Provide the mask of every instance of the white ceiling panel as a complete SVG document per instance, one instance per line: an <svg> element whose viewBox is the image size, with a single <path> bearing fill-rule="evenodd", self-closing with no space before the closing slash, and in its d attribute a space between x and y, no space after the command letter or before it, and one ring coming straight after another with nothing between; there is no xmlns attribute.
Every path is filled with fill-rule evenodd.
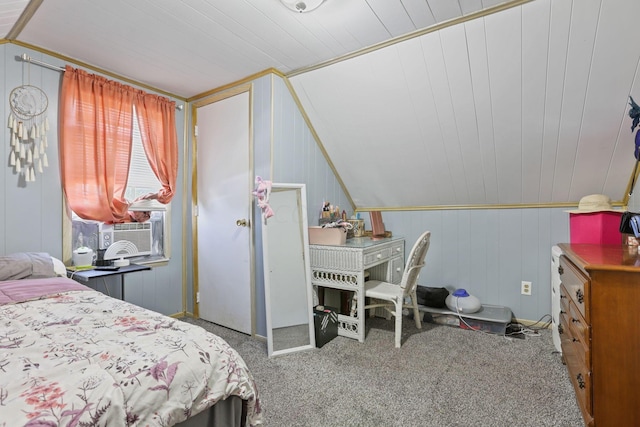
<svg viewBox="0 0 640 427"><path fill-rule="evenodd" d="M627 100L629 93L640 101L640 51L634 19L640 16L640 2L636 0L348 0L326 0L318 10L302 14L290 12L276 0L113 0L100 2L83 0L23 1L0 0L0 29L5 38L84 63L188 100L271 68L289 76L292 86L356 207L387 208L449 206L521 205L576 202L585 194L602 192L621 201L635 163ZM464 17L493 6L496 12L470 21ZM429 27L450 20L448 27L433 32ZM18 19L27 10L24 21Z"/></svg>
<svg viewBox="0 0 640 427"><path fill-rule="evenodd" d="M403 6L416 29L425 28L435 24L436 22L430 7L425 7L425 3L424 0L402 0L402 6Z"/></svg>
<svg viewBox="0 0 640 427"><path fill-rule="evenodd" d="M619 166L622 159L616 158L612 146L620 144L620 154L627 158L622 164L627 163L634 150L633 137L630 127L630 120L626 114L628 107L619 101L638 91L630 90L630 84L634 79L640 55L640 44L634 43L625 44L624 49L614 48L627 34L626 28L634 26L635 18L640 11L640 3L636 2L633 9L616 7L610 2L603 2L599 15L599 30L594 42L593 57L585 99L583 119L580 135L580 143L577 150L577 162L581 167L575 171L574 180L592 188L602 184L602 192L610 190L608 183L630 178L628 172Z"/></svg>
<svg viewBox="0 0 640 427"><path fill-rule="evenodd" d="M54 52L186 98L192 97L271 68L285 73L322 63L424 28L440 20L461 17L462 10L458 1L424 0L328 0L318 9L310 13L293 13L276 0L152 0L93 2L82 0L57 0L42 3L19 34L17 40ZM16 3L0 0L0 8ZM476 0L473 8L482 7ZM434 18L434 10L438 12L439 18Z"/></svg>
<svg viewBox="0 0 640 427"><path fill-rule="evenodd" d="M493 113L494 140L497 172L498 194L498 204L524 203L522 189L522 146L521 142L522 130L522 82L521 13L521 8L515 8L485 18L486 24L485 28L489 68L491 105Z"/></svg>
<svg viewBox="0 0 640 427"><path fill-rule="evenodd" d="M598 1L540 0L418 37L419 44L403 42L401 47L393 45L348 61L349 67L334 65L291 76L293 87L300 94L303 107L313 106L309 116L358 207L394 208L408 206L491 205L527 205L574 202L587 194L603 192L616 200L621 200L634 167L632 134L620 130L629 128L627 97L637 83L640 48L618 49L616 40L631 40L633 36L632 16L636 16L640 3L630 8ZM342 137L340 129L347 128L345 112L334 114L347 98L349 110L361 112L355 119L368 146L377 148L360 153L364 164L379 165L378 154L383 153L396 157L385 161L396 173L375 173L376 195L371 194L361 182L372 182L340 160L344 156L349 157L349 142ZM384 98L389 111L383 116L370 95L372 91ZM446 191L414 191L416 182ZM390 128L406 140L387 141ZM627 138L630 143L623 149L618 146L618 140ZM401 68L395 71L388 65L401 62ZM405 170L398 174L398 164L407 164ZM396 151L384 149L384 144L392 144ZM406 125L418 128L415 132L405 130ZM331 83L319 90L318 82ZM394 200L405 201L396 206Z"/></svg>
<svg viewBox="0 0 640 427"><path fill-rule="evenodd" d="M523 107L522 120L522 186L523 200L534 200L539 199L541 190L541 180L539 179L542 168L542 156L543 126L537 125L544 122L545 92L538 89L545 86L547 75L547 67L549 24L549 5L542 2L534 2L527 5L522 17L522 103Z"/></svg>
<svg viewBox="0 0 640 427"><path fill-rule="evenodd" d="M406 34L406 29L413 27L415 28L414 24L404 8L402 7L398 7L399 0L392 1L388 0L366 0L373 12L385 26L385 28L392 37L397 37Z"/></svg>
<svg viewBox="0 0 640 427"><path fill-rule="evenodd" d="M546 83L543 89L545 93L545 115L543 125L543 135L542 148L543 156L541 172L539 177L541 182L540 200L560 200L554 191L556 182L571 180L571 169L558 164L557 156L558 150L564 82L572 6L571 2L565 1L545 2L550 9L550 23L548 40L549 50L546 64L547 68Z"/></svg>
<svg viewBox="0 0 640 427"><path fill-rule="evenodd" d="M484 202L488 204L498 203L498 192L496 158L494 139L493 112L491 106L491 96L489 76L489 65L487 51L485 19L478 19L464 24L468 48L467 52L469 57L475 110L475 123L469 121L468 126L476 126L478 135L478 144L480 148L480 156L475 166L483 174L483 195L477 194L474 197L484 197Z"/></svg>
<svg viewBox="0 0 640 427"><path fill-rule="evenodd" d="M552 76L556 78L563 78L564 84L562 98L561 125L559 131L559 144L556 156L558 162L571 170L572 179L556 182L554 188L554 197L567 200L570 196L571 188L575 186L580 193L584 193L586 183L573 181L576 171L579 166L576 162L577 150L580 143L580 130L582 125L586 94L593 55L594 42L597 26L599 7L599 1L583 1L573 3L565 76Z"/></svg>
<svg viewBox="0 0 640 427"><path fill-rule="evenodd" d="M16 22L20 17L24 9L25 9L29 2L28 0L0 0L0 38L5 38L6 36L11 30Z"/></svg>
<svg viewBox="0 0 640 427"><path fill-rule="evenodd" d="M441 160L446 158L442 137L442 133L434 100L434 96L423 52L422 40L415 39L397 46L400 60L402 65L405 88L410 100L408 108L412 110L407 113L415 122L414 126L417 130L417 140L413 143L421 150L407 164L415 164L415 167L404 167L405 171L412 171L416 172L415 182L420 183L413 188L413 194L420 200L413 200L412 205L419 206L424 199L441 200L453 194L452 180L442 181L437 185L423 185L423 183L435 183L437 178L448 172L447 165ZM403 193L408 193L405 188Z"/></svg>
<svg viewBox="0 0 640 427"><path fill-rule="evenodd" d="M436 142L437 150L441 144L445 156L438 158L436 169L440 182L449 181L453 191L445 196L439 203L448 205L458 204L460 200L464 200L467 196L467 188L464 176L464 168L460 161L461 151L456 127L450 83L442 47L441 35L437 32L426 36L423 40L423 45L427 66L427 70L431 84L433 99L435 104L437 120L442 139ZM427 134L427 154L431 148L431 142Z"/></svg>
<svg viewBox="0 0 640 427"><path fill-rule="evenodd" d="M454 176L460 173L463 178L460 182L465 188L461 189L462 193L456 195L455 204L469 203L474 204L485 202L485 186L482 168L478 167L478 162L481 157L481 149L479 143L476 111L471 76L466 33L464 26L460 25L440 31L440 37L451 105L451 115L452 119L450 135L446 140L447 145L457 146L455 157L459 159L459 169L454 172ZM458 178L453 181L458 182Z"/></svg>
<svg viewBox="0 0 640 427"><path fill-rule="evenodd" d="M428 3L431 10L437 22L441 22L449 20L457 17L463 14L459 1L445 0L430 0Z"/></svg>

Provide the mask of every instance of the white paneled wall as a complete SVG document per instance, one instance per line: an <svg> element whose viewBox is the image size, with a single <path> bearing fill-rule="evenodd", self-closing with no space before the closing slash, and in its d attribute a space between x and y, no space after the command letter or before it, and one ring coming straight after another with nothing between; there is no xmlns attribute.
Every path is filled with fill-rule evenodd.
<svg viewBox="0 0 640 427"><path fill-rule="evenodd" d="M317 225L322 203L326 201L347 211L349 217L353 212L351 205L333 171L322 153L284 81L280 78L273 77L273 86L274 121L273 126L273 181L284 183L306 183L308 206L308 219L310 225Z"/></svg>
<svg viewBox="0 0 640 427"><path fill-rule="evenodd" d="M58 90L60 83L60 72L17 61L15 57L25 52L37 59L51 59L37 52L30 51L13 45L5 44L0 46L0 69L4 78L0 81L0 94L3 100L0 106L2 121L0 136L0 152L2 160L0 174L0 254L27 251L44 251L62 259L61 226L63 213L60 186L57 137L58 133ZM49 106L46 114L50 124L47 153L49 167L44 168L44 174L36 173L35 182L27 182L15 172L14 167L9 167L10 145L10 134L7 126L10 109L8 101L11 91L16 87L29 84L40 87L47 94Z"/></svg>

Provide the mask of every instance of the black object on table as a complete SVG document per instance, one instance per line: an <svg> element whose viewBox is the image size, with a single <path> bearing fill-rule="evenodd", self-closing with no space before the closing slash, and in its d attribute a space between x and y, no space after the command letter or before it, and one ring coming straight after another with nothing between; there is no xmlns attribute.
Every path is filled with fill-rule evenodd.
<svg viewBox="0 0 640 427"><path fill-rule="evenodd" d="M67 276L77 281L87 283L92 279L120 275L121 287L121 299L125 301L125 281L124 276L125 274L139 271L151 270L151 267L137 264L130 264L126 266L121 266L116 269L106 269L102 267L96 267L89 269L73 270L75 269L67 269Z"/></svg>

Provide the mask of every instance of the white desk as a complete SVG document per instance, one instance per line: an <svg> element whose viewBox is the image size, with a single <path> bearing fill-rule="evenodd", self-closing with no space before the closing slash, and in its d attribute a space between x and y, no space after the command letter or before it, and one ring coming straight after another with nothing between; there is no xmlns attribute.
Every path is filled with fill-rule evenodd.
<svg viewBox="0 0 640 427"><path fill-rule="evenodd" d="M345 245L310 245L311 279L314 291L314 304L318 304L318 287L323 287L354 292L351 315L339 315L339 335L357 339L364 343L365 328L364 323L364 282L365 271L369 271L369 280L381 280L393 283L400 283L404 267L404 238L394 237L374 240L369 237L357 237L347 240Z"/></svg>

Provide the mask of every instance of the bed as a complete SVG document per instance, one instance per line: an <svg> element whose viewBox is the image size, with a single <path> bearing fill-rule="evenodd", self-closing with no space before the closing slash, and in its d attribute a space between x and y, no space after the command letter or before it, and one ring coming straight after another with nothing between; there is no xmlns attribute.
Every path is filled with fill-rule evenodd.
<svg viewBox="0 0 640 427"><path fill-rule="evenodd" d="M241 356L222 339L197 326L110 297L60 275L59 262L44 253L22 253L0 257L0 426L18 427L83 426L253 426L262 424L262 413L254 380Z"/></svg>

